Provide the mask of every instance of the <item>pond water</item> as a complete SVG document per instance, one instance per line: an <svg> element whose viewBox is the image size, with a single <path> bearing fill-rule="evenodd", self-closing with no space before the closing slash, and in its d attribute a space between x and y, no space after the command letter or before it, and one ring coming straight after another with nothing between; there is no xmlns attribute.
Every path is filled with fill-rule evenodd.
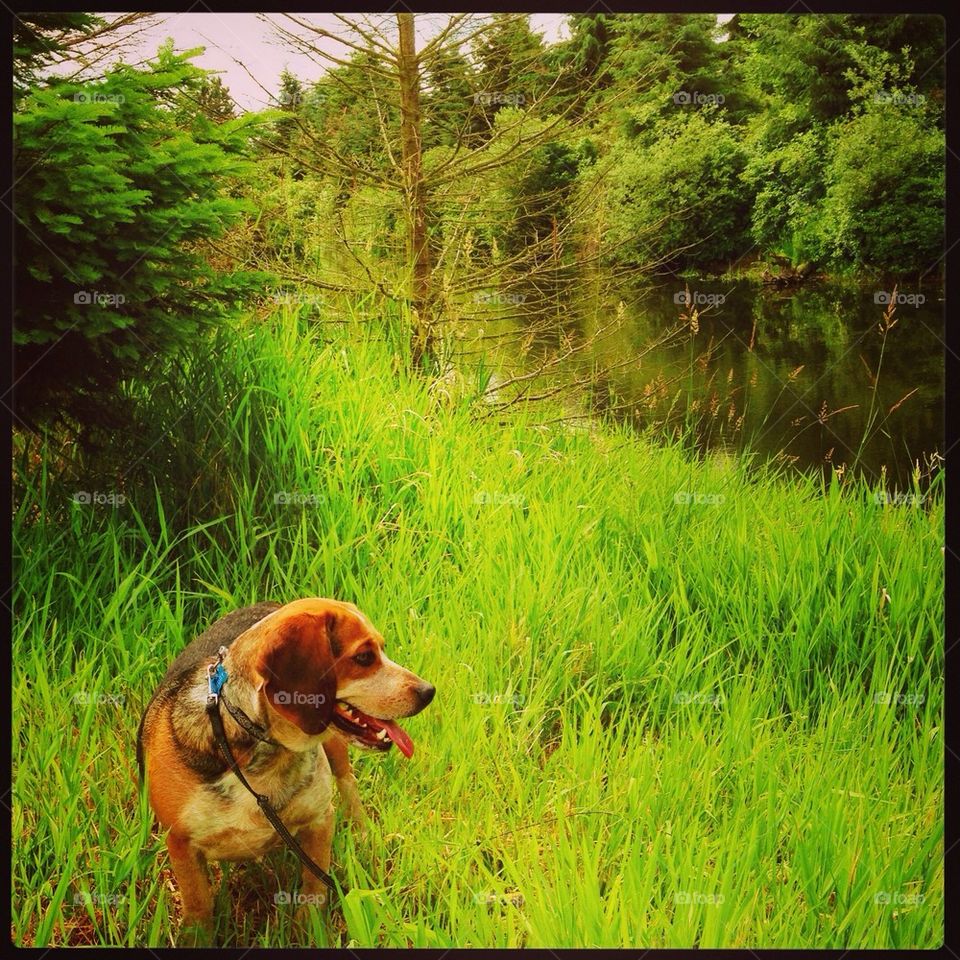
<svg viewBox="0 0 960 960"><path fill-rule="evenodd" d="M885 341L879 330L891 291L878 285L816 281L784 291L750 281L674 280L653 286L613 286L602 276L571 286L555 297L518 286L496 297L498 320L489 327L530 333L494 354L502 376L533 368L567 341L587 346L551 371L569 378L593 374L593 384L577 403L640 427L692 431L701 450L755 451L762 458L783 460L797 469L826 471L838 466L878 481L884 472L888 488L905 489L917 462L925 474L932 455L943 454L944 353L942 292L938 286L901 290ZM667 331L684 324L680 337L637 356ZM696 333L691 331L687 298L699 311Z"/></svg>

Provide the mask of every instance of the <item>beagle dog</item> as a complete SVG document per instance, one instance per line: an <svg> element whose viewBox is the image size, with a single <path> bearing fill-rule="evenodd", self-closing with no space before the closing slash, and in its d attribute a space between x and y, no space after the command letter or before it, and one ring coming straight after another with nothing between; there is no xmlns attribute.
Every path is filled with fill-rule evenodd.
<svg viewBox="0 0 960 960"><path fill-rule="evenodd" d="M281 838L229 766L215 740L206 708L209 682L208 668L216 662L220 646L228 648L222 662L227 678L220 694L221 715L228 743L241 771L255 791L268 797L283 823L309 856L324 870L329 870L333 830L332 780L334 776L352 819L360 820L362 810L347 752L347 742L383 752L395 745L407 758L413 754L413 741L395 720L418 713L433 700L436 688L385 656L383 637L353 604L311 597L282 605L271 602L252 605L223 617L186 647L172 663L145 710L137 733L137 758L142 784L145 772L149 802L161 826L167 829L166 845L181 894L184 927L195 927L200 942L209 940L213 930L212 895L205 866L208 860L253 860L281 844ZM304 867L299 902L318 906L325 902L325 890L319 879Z"/></svg>

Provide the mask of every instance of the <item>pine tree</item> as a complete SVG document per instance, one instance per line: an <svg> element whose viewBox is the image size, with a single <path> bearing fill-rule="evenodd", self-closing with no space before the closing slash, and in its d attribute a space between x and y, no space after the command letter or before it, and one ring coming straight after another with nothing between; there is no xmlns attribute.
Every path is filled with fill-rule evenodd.
<svg viewBox="0 0 960 960"><path fill-rule="evenodd" d="M216 125L200 114L188 130L178 126L174 113L160 104L186 92L196 95L205 73L187 62L190 54L175 55L167 44L145 70L117 65L96 85L57 81L24 95L14 116L15 137L17 289L14 338L17 416L31 426L66 417L89 424L115 421L117 383L162 354L184 346L259 278L242 274L217 274L204 259L199 245L218 236L243 213L244 203L224 195L223 186L246 171L244 154L253 122L231 119Z"/></svg>
<svg viewBox="0 0 960 960"><path fill-rule="evenodd" d="M541 36L531 29L528 14L495 14L492 18L492 27L483 33L473 46L473 58L476 65L476 100L484 129L491 129L497 113L505 107L529 107L549 86L542 67L543 44Z"/></svg>
<svg viewBox="0 0 960 960"><path fill-rule="evenodd" d="M227 88L217 76L212 76L204 79L198 92L197 101L199 110L214 123L222 123L235 118L236 114L234 102Z"/></svg>
<svg viewBox="0 0 960 960"><path fill-rule="evenodd" d="M281 109L291 112L298 112L303 103L304 97L304 88L302 82L285 66L281 73L281 79L280 91L277 98Z"/></svg>

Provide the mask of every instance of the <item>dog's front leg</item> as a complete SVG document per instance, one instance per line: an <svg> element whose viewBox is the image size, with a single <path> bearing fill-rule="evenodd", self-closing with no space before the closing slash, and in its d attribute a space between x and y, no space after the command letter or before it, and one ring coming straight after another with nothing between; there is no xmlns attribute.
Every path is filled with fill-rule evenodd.
<svg viewBox="0 0 960 960"><path fill-rule="evenodd" d="M342 799L347 819L352 823L357 831L362 835L366 833L366 816L361 802L355 777L351 771L344 776L337 779L338 790Z"/></svg>
<svg viewBox="0 0 960 960"><path fill-rule="evenodd" d="M297 839L306 853L323 871L328 872L330 867L334 825L334 808L331 801L324 815L298 832ZM302 872L302 880L298 907L295 916L295 927L299 935L304 935L309 931L312 917L319 917L322 908L328 903L329 891L325 884L305 866Z"/></svg>
<svg viewBox="0 0 960 960"><path fill-rule="evenodd" d="M166 841L171 863L181 895L182 909L182 924L178 942L182 945L209 946L213 937L213 901L207 873L206 860L201 851L184 835L171 830Z"/></svg>
<svg viewBox="0 0 960 960"><path fill-rule="evenodd" d="M334 737L323 746L334 777L337 783L339 793L348 819L363 832L365 825L365 816L348 752L347 742L339 737Z"/></svg>

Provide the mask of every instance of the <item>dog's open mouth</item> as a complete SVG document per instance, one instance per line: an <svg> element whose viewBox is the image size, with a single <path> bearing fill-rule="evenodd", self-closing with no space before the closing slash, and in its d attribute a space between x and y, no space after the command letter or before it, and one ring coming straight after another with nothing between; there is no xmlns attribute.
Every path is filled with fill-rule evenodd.
<svg viewBox="0 0 960 960"><path fill-rule="evenodd" d="M394 721L373 717L366 714L342 700L338 700L333 716L333 721L336 726L351 737L357 743L374 749L387 750L394 744L408 758L412 756L414 749L413 742L407 733Z"/></svg>

